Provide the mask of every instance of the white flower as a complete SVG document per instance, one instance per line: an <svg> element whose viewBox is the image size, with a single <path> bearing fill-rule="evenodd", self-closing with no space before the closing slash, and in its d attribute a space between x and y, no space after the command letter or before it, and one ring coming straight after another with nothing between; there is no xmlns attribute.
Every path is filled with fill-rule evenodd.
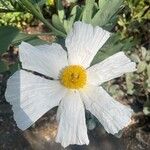
<svg viewBox="0 0 150 150"><path fill-rule="evenodd" d="M128 125L133 111L129 108L114 100L100 85L105 82L122 75L127 72L135 71L135 63L130 61L123 52L117 53L97 64L90 67L90 64L98 51L104 44L110 36L110 33L99 27L92 27L91 25L80 22L75 22L73 29L67 37L65 43L66 44L67 52L58 44L34 46L24 42L23 41L19 47L19 56L22 63L22 68L34 71L53 78L55 80L50 80L23 70L19 70L9 78L5 95L7 100L12 106L14 117L18 127L23 130L28 128L44 114L55 106L59 106L57 113L57 119L59 124L58 131L56 138L56 142L60 142L65 147L71 144L88 144L89 140L87 134L87 129L85 119L85 109L89 110L101 123L108 133L114 134Z"/></svg>

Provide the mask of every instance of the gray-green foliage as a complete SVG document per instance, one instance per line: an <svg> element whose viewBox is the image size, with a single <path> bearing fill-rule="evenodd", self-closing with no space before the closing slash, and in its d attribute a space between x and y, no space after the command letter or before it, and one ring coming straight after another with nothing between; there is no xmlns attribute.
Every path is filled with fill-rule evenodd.
<svg viewBox="0 0 150 150"><path fill-rule="evenodd" d="M70 11L69 15L66 15L66 13L61 1L62 0L57 0L57 7L58 13L53 15L53 17L52 22L55 27L63 32L68 33L72 27L73 23L78 20L80 20L84 22L92 24L94 26L100 26L110 31L112 30L112 29L115 25L116 24L118 15L117 14L121 7L123 0L99 0L98 3L94 0L87 0L85 1L85 5L80 6L76 4ZM59 27L61 28L58 28Z"/></svg>
<svg viewBox="0 0 150 150"><path fill-rule="evenodd" d="M139 82L142 87L143 85L143 90L144 88L146 95L147 93L147 96L150 91L150 63L149 65L150 61L150 50L147 50L143 47L141 47L138 52L135 52L130 56L133 61L137 62L137 74L133 76L133 73L131 73L129 74L130 78L128 78L127 83L127 85L130 85L126 87L131 90L128 91L130 91L134 90L134 88L130 88L133 87L129 84L132 80L134 82L135 80L135 82L140 79L142 81L140 82Z"/></svg>
<svg viewBox="0 0 150 150"><path fill-rule="evenodd" d="M148 50L143 47L139 47L132 51L133 52L128 51L127 53L129 53L129 57L133 60L132 61L136 62L137 66L137 71L125 74L123 77L116 80L113 80L108 83L103 85L106 89L114 98L119 100L124 99L125 101L125 97L128 96L128 103L131 99L131 101L137 102L143 105L143 110L144 114L150 116L150 50ZM138 107L139 107L137 103L136 109Z"/></svg>
<svg viewBox="0 0 150 150"><path fill-rule="evenodd" d="M121 100L122 98L125 102L125 100L127 96L127 101L124 103L127 103L131 101L133 102L142 104L143 108L143 111L145 115L149 115L150 117L150 51L143 47L139 47L135 49L133 50L135 51L128 51L127 53L132 61L136 62L137 66L137 71L129 73L127 73L123 76L120 78L116 80L111 80L110 82L103 84L104 88L116 99ZM137 103L135 107L137 108L139 107Z"/></svg>
<svg viewBox="0 0 150 150"><path fill-rule="evenodd" d="M57 0L56 3L57 9L57 13L59 14L53 14L52 19L52 23L54 27L55 27L62 32L66 34L67 33L69 32L72 27L73 23L77 20L78 20L80 15L81 15L82 11L80 7L77 5L74 6L71 11L69 15L70 16L66 16L64 6L63 8L62 2L61 0Z"/></svg>
<svg viewBox="0 0 150 150"><path fill-rule="evenodd" d="M105 1L103 0L99 0L98 10L92 19L92 24L96 26L97 25L107 28L107 30L111 30L112 28L113 27L114 27L116 21L117 13L122 4L123 0L105 0Z"/></svg>
<svg viewBox="0 0 150 150"><path fill-rule="evenodd" d="M135 46L134 45L134 42L132 42L132 39L126 39L122 40L120 37L120 34L113 34L108 40L106 43L96 55L93 60L91 64L92 65L97 63L107 58L115 53L119 52L120 51L127 51L131 49L131 47Z"/></svg>
<svg viewBox="0 0 150 150"><path fill-rule="evenodd" d="M99 0L98 3L94 0L87 0L85 1L85 5L80 6L78 5L73 6L70 12L67 16L64 8L61 2L61 0L57 0L57 14L52 15L52 24L59 30L61 30L61 32L68 33L72 27L74 22L78 20L80 20L84 22L92 24L94 26L100 26L109 31L113 29L117 22L117 18L118 16L117 14L121 8L122 4L123 5L122 0ZM98 53L94 59L92 63L93 64L97 63L115 53L122 50L129 50L134 44L130 38L129 39L121 40L120 35L115 33Z"/></svg>
<svg viewBox="0 0 150 150"><path fill-rule="evenodd" d="M150 13L150 8L149 10L150 2L149 0L124 0L125 2L125 6L122 12L119 16L118 22L118 26L121 34L123 38L134 37L134 39L137 39L140 43L145 42L144 45L148 39L149 40L148 34L149 32Z"/></svg>
<svg viewBox="0 0 150 150"><path fill-rule="evenodd" d="M144 107L143 111L146 115L150 115L150 99L149 95L150 91L150 50L146 50L144 47L140 47L139 50L131 54L131 59L135 61L137 64L137 69L136 73L130 73L126 75L126 79L127 91L128 94L138 96L136 97L140 97L144 96L147 99L144 105Z"/></svg>

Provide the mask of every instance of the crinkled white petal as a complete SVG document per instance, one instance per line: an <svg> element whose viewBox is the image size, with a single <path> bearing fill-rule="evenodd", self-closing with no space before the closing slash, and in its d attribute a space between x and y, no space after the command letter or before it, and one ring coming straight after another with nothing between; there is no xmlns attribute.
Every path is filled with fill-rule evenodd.
<svg viewBox="0 0 150 150"><path fill-rule="evenodd" d="M22 68L30 70L35 71L44 75L49 76L53 78L58 79L59 74L61 69L68 65L67 57L67 53L66 52L59 44L54 43L51 45L44 45L36 46L36 47L24 42L23 41L19 47L19 52L20 60L22 63Z"/></svg>
<svg viewBox="0 0 150 150"><path fill-rule="evenodd" d="M79 22L75 22L73 29L69 34L66 39L66 41L65 41L68 52L68 59L70 64L76 64L84 66L85 68L89 67L94 57L98 51L104 44L110 36L110 33L97 26L98 27L93 27L92 25L88 24L78 21Z"/></svg>
<svg viewBox="0 0 150 150"><path fill-rule="evenodd" d="M136 70L136 64L129 59L124 53L125 52L119 52L113 55L101 62L91 67L87 70L88 73L89 83L94 85L98 85L115 78L118 77L119 77L125 73L130 72L132 72Z"/></svg>
<svg viewBox="0 0 150 150"><path fill-rule="evenodd" d="M75 91L69 91L65 97L62 100L59 106L57 114L57 119L59 123L58 131L56 139L56 142L60 142L63 147L66 147L71 144L76 144L81 145L90 143L87 135L87 130L85 118L85 112L84 108L83 103L80 98L79 92Z"/></svg>
<svg viewBox="0 0 150 150"><path fill-rule="evenodd" d="M133 111L128 107L114 100L102 87L90 86L84 91L80 92L83 101L84 101L86 109L90 111L100 122L108 133L115 134L117 133L129 124L130 122Z"/></svg>
<svg viewBox="0 0 150 150"><path fill-rule="evenodd" d="M23 130L27 129L29 127L43 115L52 108L58 105L60 101L65 94L67 90L63 88L58 81L54 81L48 80L28 72L21 70L19 71L18 71L8 79L7 86L5 94L6 99L12 106L12 107L14 114L14 118L16 122L18 127Z"/></svg>

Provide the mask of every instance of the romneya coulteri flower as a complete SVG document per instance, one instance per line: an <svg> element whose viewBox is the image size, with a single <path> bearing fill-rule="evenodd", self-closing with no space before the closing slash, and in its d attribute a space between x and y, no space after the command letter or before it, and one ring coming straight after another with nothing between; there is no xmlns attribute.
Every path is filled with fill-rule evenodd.
<svg viewBox="0 0 150 150"><path fill-rule="evenodd" d="M6 99L12 106L14 117L18 127L23 130L28 128L44 114L55 106L58 106L57 115L58 129L55 141L60 143L65 147L71 144L76 144L80 145L89 143L85 117L85 109L91 112L100 122L104 127L107 132L113 134L117 133L129 124L133 111L128 107L115 100L105 91L101 85L103 83L120 76L125 73L135 71L136 67L135 63L130 61L130 60L123 52L119 52L113 55L101 62L90 67L90 65L94 57L98 51L110 37L110 33L99 27L93 27L92 25L84 23L77 21L79 22L75 22L72 30L67 37L65 41L66 51L59 44L55 43L48 45L33 46L23 41L19 47L19 57L22 64L22 68L25 70L19 70L8 79L6 93L5 92ZM31 70L52 78L52 80L34 74L26 70Z"/></svg>

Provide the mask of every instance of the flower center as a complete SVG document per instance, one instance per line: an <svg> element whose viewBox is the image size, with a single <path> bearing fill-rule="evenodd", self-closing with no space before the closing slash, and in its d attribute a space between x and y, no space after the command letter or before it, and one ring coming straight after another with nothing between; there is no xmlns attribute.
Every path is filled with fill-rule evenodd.
<svg viewBox="0 0 150 150"><path fill-rule="evenodd" d="M86 83L87 79L87 76L86 71L82 66L76 65L71 65L66 67L65 67L62 71L60 75L60 80L61 84L70 89L79 89L84 87Z"/></svg>

